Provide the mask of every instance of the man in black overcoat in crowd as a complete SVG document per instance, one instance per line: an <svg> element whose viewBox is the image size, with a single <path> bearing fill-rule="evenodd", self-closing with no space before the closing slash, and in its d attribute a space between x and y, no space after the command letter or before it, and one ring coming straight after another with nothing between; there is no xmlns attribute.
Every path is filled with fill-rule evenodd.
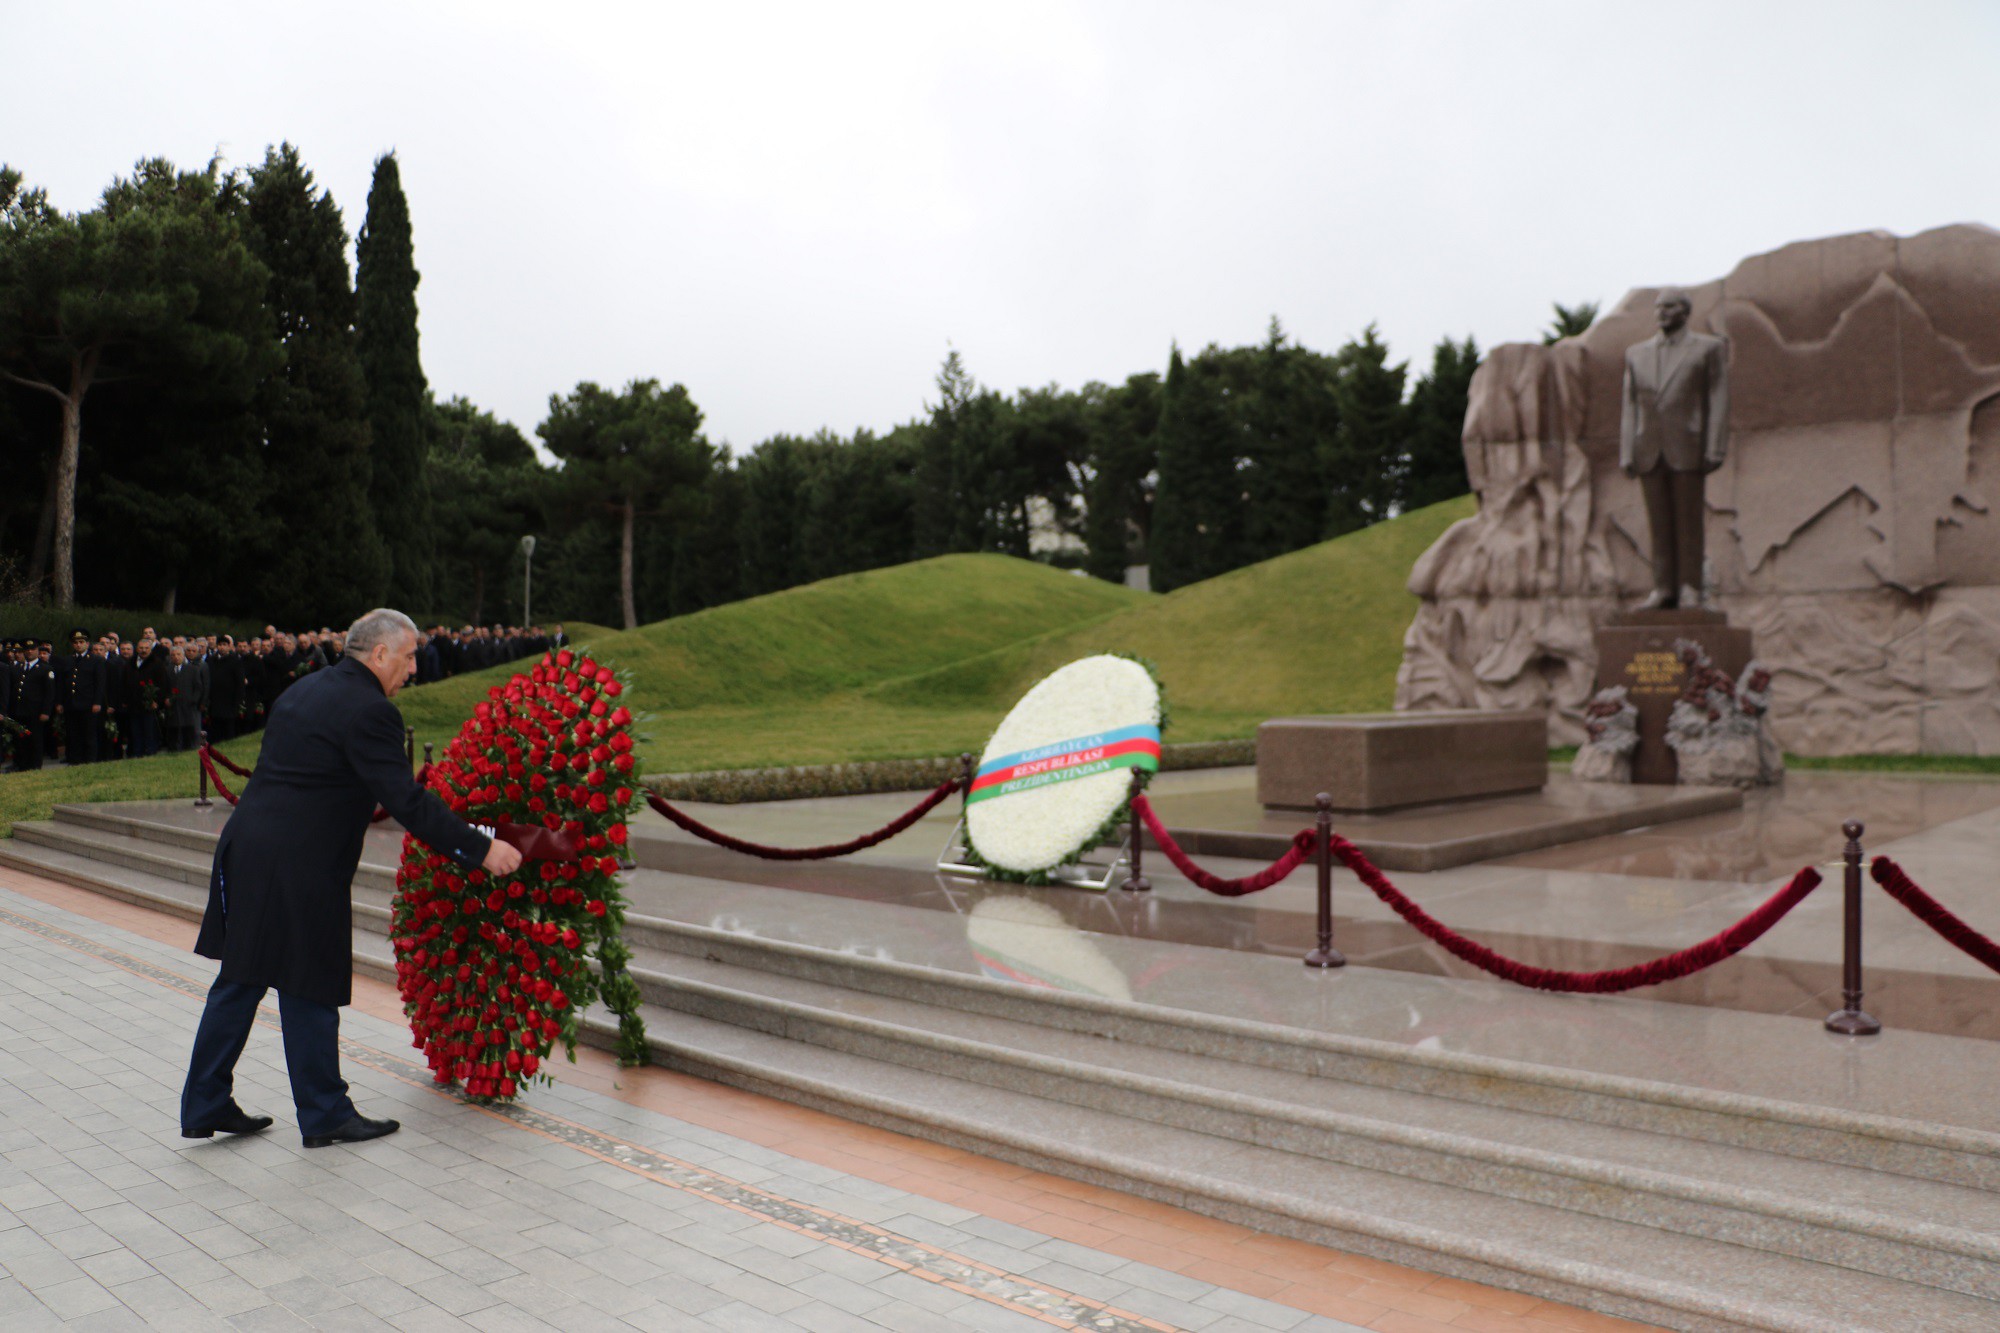
<svg viewBox="0 0 2000 1333"><path fill-rule="evenodd" d="M294 683L272 709L257 767L221 835L213 861L209 899L194 951L222 962L197 1032L181 1109L182 1134L189 1137L262 1131L272 1120L243 1112L232 1097L233 1072L267 987L278 990L286 1057L301 1134L308 1149L395 1133L397 1121L363 1118L349 1099L338 1065L338 1009L351 1001L351 884L376 804L418 840L466 866L506 876L520 866L520 852L471 828L411 776L401 715L390 699L412 675L418 631L403 613L379 608L354 622L341 663Z"/></svg>
<svg viewBox="0 0 2000 1333"><path fill-rule="evenodd" d="M211 738L217 740L230 740L238 735L244 692L243 659L239 656L232 636L225 634L218 637L215 652L209 660L209 701Z"/></svg>

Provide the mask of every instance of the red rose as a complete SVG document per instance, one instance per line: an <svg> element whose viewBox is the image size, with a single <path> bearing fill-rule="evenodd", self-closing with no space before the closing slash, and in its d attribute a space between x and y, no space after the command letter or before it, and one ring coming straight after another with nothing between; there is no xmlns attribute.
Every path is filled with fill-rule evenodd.
<svg viewBox="0 0 2000 1333"><path fill-rule="evenodd" d="M609 811L609 801L603 792L595 792L589 797L589 810L595 814L603 814Z"/></svg>
<svg viewBox="0 0 2000 1333"><path fill-rule="evenodd" d="M629 837L629 832L626 825L618 824L609 829L606 835L612 844L620 846L626 845Z"/></svg>
<svg viewBox="0 0 2000 1333"><path fill-rule="evenodd" d="M607 913L607 905L600 899L592 899L586 905L586 910L591 916L602 917Z"/></svg>
<svg viewBox="0 0 2000 1333"><path fill-rule="evenodd" d="M557 654L556 661L558 666L564 668L568 668L574 660L574 656L571 651L564 649Z"/></svg>
<svg viewBox="0 0 2000 1333"><path fill-rule="evenodd" d="M622 692L622 685L618 682L614 680L604 685L602 692L606 697L617 698Z"/></svg>
<svg viewBox="0 0 2000 1333"><path fill-rule="evenodd" d="M620 753L612 761L614 769L621 774L630 772L634 766L633 756L628 753Z"/></svg>
<svg viewBox="0 0 2000 1333"><path fill-rule="evenodd" d="M614 794L614 801L621 807L629 806L633 797L632 789L625 787L618 787Z"/></svg>
<svg viewBox="0 0 2000 1333"><path fill-rule="evenodd" d="M567 928L562 933L562 942L567 949L574 950L579 947L581 940L579 933L574 928Z"/></svg>
<svg viewBox="0 0 2000 1333"><path fill-rule="evenodd" d="M598 668L596 663L590 657L583 657L578 665L578 670L580 674L594 677Z"/></svg>
<svg viewBox="0 0 2000 1333"><path fill-rule="evenodd" d="M621 705L620 707L611 712L609 719L613 726L622 727L627 725L632 721L630 711Z"/></svg>

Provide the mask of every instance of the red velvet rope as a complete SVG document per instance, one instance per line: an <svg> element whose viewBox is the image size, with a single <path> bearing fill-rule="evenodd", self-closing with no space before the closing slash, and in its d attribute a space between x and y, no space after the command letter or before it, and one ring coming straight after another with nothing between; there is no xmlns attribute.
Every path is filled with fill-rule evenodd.
<svg viewBox="0 0 2000 1333"><path fill-rule="evenodd" d="M246 779L252 776L252 771L241 766L216 749L211 744L203 748L205 753L238 776Z"/></svg>
<svg viewBox="0 0 2000 1333"><path fill-rule="evenodd" d="M219 761L234 773L245 778L253 777L253 771L244 768L229 759L211 746L205 746L198 750L198 757L212 784L220 795L232 806L239 804L239 798L227 789L213 761ZM416 780L420 786L429 784L433 765L427 764L416 774ZM371 824L383 822L389 818L388 810L378 806L369 819Z"/></svg>
<svg viewBox="0 0 2000 1333"><path fill-rule="evenodd" d="M231 792L224 783L211 758L212 750L206 746L198 750L198 758L210 781L218 793L232 806L238 804L238 797Z"/></svg>
<svg viewBox="0 0 2000 1333"><path fill-rule="evenodd" d="M1631 966L1600 972L1569 972L1523 964L1464 937L1432 917L1392 885L1354 845L1337 834L1332 837L1332 854L1355 873L1380 899L1419 932L1460 959L1505 980L1540 990L1596 994L1620 992L1684 977L1730 957L1758 939L1821 883L1820 874L1811 867L1802 868L1785 887L1731 927L1686 949Z"/></svg>
<svg viewBox="0 0 2000 1333"><path fill-rule="evenodd" d="M1291 846L1278 860L1252 876L1235 879L1222 879L1196 865L1178 845L1158 818L1144 794L1139 792L1131 800L1132 810L1141 818L1154 841L1177 869L1197 886L1220 896L1240 896L1262 890L1283 879L1317 851L1318 835L1315 829L1304 829L1294 835Z"/></svg>
<svg viewBox="0 0 2000 1333"><path fill-rule="evenodd" d="M804 848L779 848L749 842L710 828L677 809L655 793L647 792L647 800L652 808L690 834L730 850L767 860L790 861L828 859L850 854L881 843L906 830L962 786L961 780L954 778L939 785L918 804L889 824L875 831L841 844Z"/></svg>
<svg viewBox="0 0 2000 1333"><path fill-rule="evenodd" d="M1871 875L1888 894L1949 942L1989 968L2000 971L2000 944L1977 931L1914 883L1896 862L1886 856L1876 856L1871 865Z"/></svg>

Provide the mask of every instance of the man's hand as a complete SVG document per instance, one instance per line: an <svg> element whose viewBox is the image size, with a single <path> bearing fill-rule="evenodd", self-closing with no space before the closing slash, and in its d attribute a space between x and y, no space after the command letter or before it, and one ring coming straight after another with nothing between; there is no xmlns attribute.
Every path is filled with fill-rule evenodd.
<svg viewBox="0 0 2000 1333"><path fill-rule="evenodd" d="M493 874L501 876L510 875L519 868L523 859L520 852L510 844L495 838L491 843L483 862L483 868Z"/></svg>

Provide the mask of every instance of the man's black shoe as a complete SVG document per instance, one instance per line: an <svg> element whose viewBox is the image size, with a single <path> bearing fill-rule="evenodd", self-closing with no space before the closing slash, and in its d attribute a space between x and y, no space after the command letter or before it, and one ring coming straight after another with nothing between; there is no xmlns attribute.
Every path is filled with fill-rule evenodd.
<svg viewBox="0 0 2000 1333"><path fill-rule="evenodd" d="M392 1119L372 1120L358 1115L328 1135L304 1136L302 1145L307 1148L318 1148L341 1143L361 1142L393 1134L400 1128L399 1122Z"/></svg>
<svg viewBox="0 0 2000 1333"><path fill-rule="evenodd" d="M260 1132L271 1126L274 1120L269 1116L252 1116L233 1106L231 1111L219 1120L208 1126L199 1128L185 1127L181 1130L183 1138L211 1138L218 1132L230 1134L248 1134Z"/></svg>

